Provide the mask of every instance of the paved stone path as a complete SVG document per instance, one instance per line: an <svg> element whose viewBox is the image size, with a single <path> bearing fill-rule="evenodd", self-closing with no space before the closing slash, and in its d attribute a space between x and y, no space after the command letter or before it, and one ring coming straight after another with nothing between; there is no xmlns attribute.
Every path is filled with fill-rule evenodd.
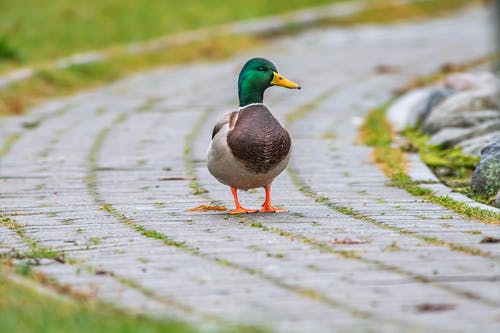
<svg viewBox="0 0 500 333"><path fill-rule="evenodd" d="M138 75L104 88L49 102L23 117L0 121L0 211L24 226L24 232L16 232L0 224L0 251L28 249L33 243L65 253L66 262L44 259L36 269L79 291L90 293L119 306L161 317L178 317L209 327L237 324L262 326L278 332L494 332L500 330L500 245L479 243L484 236L500 236L499 226L466 220L441 207L420 200L402 190L385 185L388 180L370 160L371 148L356 145L357 127L369 110L389 100L393 91L416 75L429 73L445 63L468 61L492 52L487 13L477 8L448 18L394 26L315 30L274 42L271 46L219 63L190 64ZM255 55L271 58L283 74L304 86L301 92L275 88L267 92L266 103L291 131L295 153L288 172L278 178L273 186L274 203L289 208L290 214L259 214L231 217L222 212L192 213L186 209L213 202L233 206L229 189L217 183L207 172L204 160L212 125L221 113L236 109L236 76L244 60ZM241 195L246 206L257 207L263 200L262 190ZM381 74L378 65L389 65L393 70Z"/></svg>

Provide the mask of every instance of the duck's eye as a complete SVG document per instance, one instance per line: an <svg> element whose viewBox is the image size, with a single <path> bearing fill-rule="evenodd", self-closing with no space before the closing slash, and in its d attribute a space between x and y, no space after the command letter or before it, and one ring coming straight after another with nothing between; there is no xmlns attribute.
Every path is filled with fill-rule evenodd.
<svg viewBox="0 0 500 333"><path fill-rule="evenodd" d="M263 67L259 67L258 70L261 71L265 71L265 68Z"/></svg>

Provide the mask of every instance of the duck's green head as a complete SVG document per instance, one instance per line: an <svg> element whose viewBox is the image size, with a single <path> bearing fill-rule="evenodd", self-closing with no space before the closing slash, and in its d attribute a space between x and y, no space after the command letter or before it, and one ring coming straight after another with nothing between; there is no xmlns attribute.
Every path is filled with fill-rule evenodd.
<svg viewBox="0 0 500 333"><path fill-rule="evenodd" d="M262 103L264 91L271 86L275 85L293 89L300 89L300 86L296 83L285 78L279 74L277 69L269 60L262 58L252 58L243 67L239 75L238 85L239 101L239 106L244 106L253 103Z"/></svg>

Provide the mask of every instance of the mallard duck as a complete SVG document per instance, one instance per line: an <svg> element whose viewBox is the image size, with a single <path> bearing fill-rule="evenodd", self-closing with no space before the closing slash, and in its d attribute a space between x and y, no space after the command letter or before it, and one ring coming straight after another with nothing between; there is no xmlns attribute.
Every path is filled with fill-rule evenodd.
<svg viewBox="0 0 500 333"><path fill-rule="evenodd" d="M250 213L258 211L241 207L238 199L237 190L246 190L256 188L265 188L266 198L259 212L286 212L285 209L274 207L271 203L271 183L286 167L289 161L291 152L291 139L288 132L273 115L263 103L263 96L266 89L274 85L294 89L300 89L300 85L283 77L269 60L262 58L253 58L246 62L239 75L238 84L239 110L227 113L215 124L212 134L212 140L208 149L207 164L209 172L221 183L230 186L236 207L229 214Z"/></svg>

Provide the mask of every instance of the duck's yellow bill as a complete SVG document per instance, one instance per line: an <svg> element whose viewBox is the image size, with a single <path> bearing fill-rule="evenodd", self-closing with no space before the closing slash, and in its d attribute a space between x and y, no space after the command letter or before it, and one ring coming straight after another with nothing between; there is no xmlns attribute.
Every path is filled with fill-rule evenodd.
<svg viewBox="0 0 500 333"><path fill-rule="evenodd" d="M272 85L281 86L292 89L300 89L300 86L296 83L285 78L281 75L275 72L273 72L274 74L273 79L271 82Z"/></svg>

